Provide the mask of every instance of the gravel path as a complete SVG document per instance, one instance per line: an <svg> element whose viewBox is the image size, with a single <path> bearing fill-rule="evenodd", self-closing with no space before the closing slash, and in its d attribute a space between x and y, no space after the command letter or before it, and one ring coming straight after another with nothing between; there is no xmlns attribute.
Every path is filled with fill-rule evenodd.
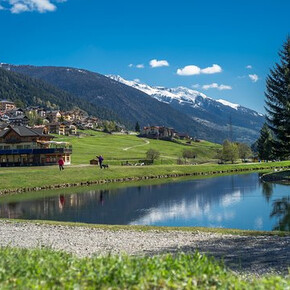
<svg viewBox="0 0 290 290"><path fill-rule="evenodd" d="M173 253L178 251L189 252L197 250L214 256L218 258L223 258L227 266L236 271L247 273L253 273L258 275L271 272L275 272L280 274L287 273L287 268L290 267L290 237L266 236L259 236L255 237L247 236L227 235L199 232L171 231L157 231L159 230L143 231L121 230L116 231L85 227L56 226L30 223L0 221L0 246L8 246L30 248L48 246L58 250L64 250L75 254L79 256L90 256L94 254L99 254L114 253L112 254L124 253L136 255L142 254L151 255L170 252Z"/></svg>

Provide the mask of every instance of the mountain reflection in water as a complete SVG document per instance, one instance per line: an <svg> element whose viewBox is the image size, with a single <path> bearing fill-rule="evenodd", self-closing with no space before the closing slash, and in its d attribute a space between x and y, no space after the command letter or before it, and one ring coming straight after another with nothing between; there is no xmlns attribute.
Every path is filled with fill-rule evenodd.
<svg viewBox="0 0 290 290"><path fill-rule="evenodd" d="M289 187L281 185L274 185L260 182L257 173L217 177L174 182L158 185L135 186L115 189L98 189L89 190L81 188L79 193L69 194L61 194L57 196L39 198L27 201L8 203L0 203L0 217L5 218L32 219L66 221L102 224L128 224L170 226L197 226L268 230L276 229L289 230Z"/></svg>

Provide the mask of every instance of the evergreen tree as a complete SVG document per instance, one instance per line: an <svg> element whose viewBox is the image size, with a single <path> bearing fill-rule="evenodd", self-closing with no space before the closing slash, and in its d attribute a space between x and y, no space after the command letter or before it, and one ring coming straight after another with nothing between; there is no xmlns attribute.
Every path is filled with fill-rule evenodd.
<svg viewBox="0 0 290 290"><path fill-rule="evenodd" d="M265 94L266 98L266 104L267 118L270 128L274 133L273 147L275 156L281 159L285 159L290 158L290 37L288 36L282 50L279 54L280 58L280 63L277 63L268 76L266 83L266 90Z"/></svg>
<svg viewBox="0 0 290 290"><path fill-rule="evenodd" d="M140 132L140 126L138 121L137 120L135 127L135 132Z"/></svg>
<svg viewBox="0 0 290 290"><path fill-rule="evenodd" d="M273 137L271 132L267 124L265 123L260 132L260 136L258 140L257 141L257 148L258 154L260 159L264 160L268 160L266 161L273 159Z"/></svg>

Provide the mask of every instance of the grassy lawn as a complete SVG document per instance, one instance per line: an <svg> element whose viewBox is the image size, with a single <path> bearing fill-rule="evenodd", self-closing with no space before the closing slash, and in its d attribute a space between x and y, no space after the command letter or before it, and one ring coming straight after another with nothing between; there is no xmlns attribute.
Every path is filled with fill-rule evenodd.
<svg viewBox="0 0 290 290"><path fill-rule="evenodd" d="M151 257L113 256L113 255L89 258L78 258L70 254L44 249L27 250L23 249L0 248L0 289L7 289L120 289L203 289L288 289L290 285L289 277L270 275L259 278L244 278L228 270L224 266L213 259L198 253L155 256Z"/></svg>
<svg viewBox="0 0 290 290"><path fill-rule="evenodd" d="M161 153L160 160L158 160L156 164L176 164L177 158L182 156L182 151L186 148L190 148L195 151L197 158L193 162L204 162L214 159L216 155L217 149L221 148L221 145L212 143L206 141L198 142L194 142L190 145L178 144L173 142L141 138L134 135L114 135L93 131L83 131L88 136L78 137L64 137L56 136L55 141L66 141L71 143L73 147L73 153L72 160L73 164L86 164L97 155L103 155L106 163L120 165L122 161L145 159L147 149L157 149Z"/></svg>
<svg viewBox="0 0 290 290"><path fill-rule="evenodd" d="M54 185L93 182L106 180L117 181L121 181L116 179L154 177L172 175L180 176L201 173L213 174L233 171L266 169L272 166L290 166L290 162L265 163L253 164L231 164L219 165L215 163L207 163L196 165L176 165L177 158L181 156L182 152L185 148L192 148L196 153L197 158L194 162L203 162L211 160L215 157L216 152L220 145L204 141L193 143L189 146L172 142L139 138L134 135L114 135L93 131L84 131L85 135L82 137L62 137L58 136L55 140L62 141L68 141L73 145L72 166L67 166L63 172L58 171L57 166L45 167L40 167L0 168L0 190L24 188L29 188ZM120 166L121 161L144 159L146 151L150 148L158 150L161 154L161 159L152 166ZM105 159L105 163L110 163L110 168L101 170L96 166L92 166L88 165L90 159L94 159L96 154L102 154Z"/></svg>
<svg viewBox="0 0 290 290"><path fill-rule="evenodd" d="M0 190L9 189L40 187L46 185L87 182L95 181L108 180L118 181L117 179L133 178L138 179L146 177L167 176L172 174L177 175L188 175L202 173L209 174L227 172L236 172L244 170L255 170L266 169L272 167L281 167L290 166L290 161L285 162L276 162L270 163L248 164L220 165L215 164L205 165L164 165L142 166L138 167L132 166L110 166L110 168L101 170L96 166L68 166L60 173L57 166L47 167L34 167L4 168L0 168Z"/></svg>

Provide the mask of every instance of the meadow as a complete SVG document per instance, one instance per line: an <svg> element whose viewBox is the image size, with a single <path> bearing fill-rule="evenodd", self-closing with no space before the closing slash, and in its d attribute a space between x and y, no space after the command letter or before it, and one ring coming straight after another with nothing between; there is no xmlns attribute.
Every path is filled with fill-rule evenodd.
<svg viewBox="0 0 290 290"><path fill-rule="evenodd" d="M135 180L134 181L146 178L150 179L152 178L173 177L191 175L196 175L203 174L207 175L225 173L235 173L245 171L270 170L275 167L281 168L290 166L290 160L283 162L277 162L253 164L227 164L221 165L215 164L193 165L162 165L140 166L110 166L109 169L101 169L97 166L89 165L85 165L66 166L64 171L59 172L58 166L40 167L28 167L0 168L0 191L5 190L10 190L22 188L30 188L54 185L74 184L81 183L85 185L89 182L98 182L102 183L107 181L112 182Z"/></svg>
<svg viewBox="0 0 290 290"><path fill-rule="evenodd" d="M199 163L212 161L216 158L217 150L221 148L221 145L205 141L199 142L194 142L190 145L185 144L185 142L176 143L167 141L157 140L144 138L140 138L135 135L117 135L94 131L90 130L82 131L83 134L79 137L70 136L66 137L55 135L55 141L65 141L70 143L73 147L73 153L72 160L73 164L88 164L89 160L93 159L98 155L103 155L107 164L118 165L125 161L136 161L146 159L146 153L148 149L154 149L160 151L160 159L156 161L156 164L176 164L177 159L181 157L184 149L190 149L194 151L196 156L195 162Z"/></svg>
<svg viewBox="0 0 290 290"><path fill-rule="evenodd" d="M178 176L201 174L212 174L227 173L243 171L268 169L272 167L283 167L290 166L290 161L282 162L261 163L217 164L216 155L217 150L221 148L221 145L212 143L206 141L194 142L190 145L180 144L173 142L140 138L134 135L114 135L89 130L91 131L84 131L82 137L68 136L56 136L55 141L64 141L68 142L73 146L72 165L66 166L64 171L59 172L58 166L32 167L7 167L0 168L0 191L7 190L16 190L20 188L30 188L56 185L73 184L110 181L124 181L129 178L136 180L147 178ZM154 165L146 166L121 166L122 162L128 161L133 164L141 160L145 159L146 151L151 148L160 151L160 159L154 162ZM196 155L196 159L187 160L193 164L181 165L177 165L177 159L181 157L184 149L190 149L194 151ZM95 165L89 165L89 160L96 158L97 154L102 154L105 160L104 163L109 164L109 168L101 170Z"/></svg>

